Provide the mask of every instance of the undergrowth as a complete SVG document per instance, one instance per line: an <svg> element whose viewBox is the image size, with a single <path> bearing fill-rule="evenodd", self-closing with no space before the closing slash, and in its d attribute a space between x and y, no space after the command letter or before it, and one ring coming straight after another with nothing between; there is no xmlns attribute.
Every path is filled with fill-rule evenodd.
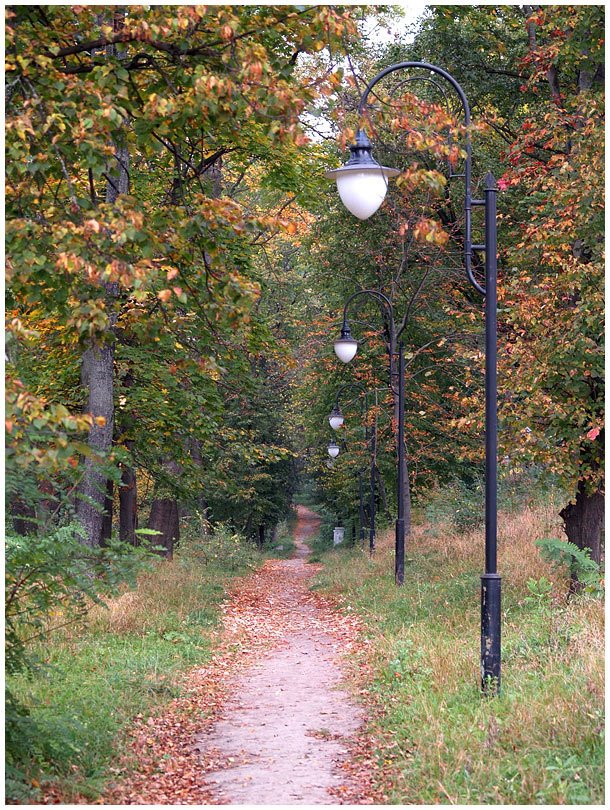
<svg viewBox="0 0 610 810"><path fill-rule="evenodd" d="M359 611L366 628L366 660L372 662L374 675L368 694L376 709L368 731L376 740L380 782L391 803L428 804L596 804L604 802L603 699L604 695L603 604L590 593L568 598L569 572L543 560L535 541L558 530L553 506L548 502L544 505L532 505L518 512L501 514L499 525L499 570L503 577L503 676L501 697L484 699L479 692L480 586L484 543L482 530L457 530L454 521L427 522L415 528L408 546L404 587L398 590L393 581L393 531L381 534L374 560L358 548L325 555L316 587L343 595L345 609Z"/></svg>
<svg viewBox="0 0 610 810"><path fill-rule="evenodd" d="M135 715L152 711L180 693L181 677L185 670L208 661L227 580L257 566L262 558L251 545L224 528L204 538L187 525L174 561L156 560L151 569L139 576L137 589L124 589L122 595L106 601L106 606L92 606L85 628L59 630L35 650L40 663L36 673L11 675L6 682L19 705L29 708L29 716L20 717L20 742L7 776L7 800L12 803L27 804L39 800L44 788L52 784L66 802L76 797L95 801L112 773L112 764L125 739L125 733Z"/></svg>
<svg viewBox="0 0 610 810"><path fill-rule="evenodd" d="M320 525L315 535L305 540L312 552L308 559L308 563L316 563L321 561L325 553L342 550L360 545L360 527L356 517L342 520L327 506L320 503L310 487L304 487L294 498L295 502L307 507L316 513L320 519ZM334 530L338 526L344 526L344 539L342 543L335 547L333 542ZM365 542L368 543L368 528L365 528Z"/></svg>
<svg viewBox="0 0 610 810"><path fill-rule="evenodd" d="M294 553L296 546L293 538L293 534L297 518L296 512L292 509L288 517L279 523L275 529L274 533L265 550L272 558L289 559Z"/></svg>

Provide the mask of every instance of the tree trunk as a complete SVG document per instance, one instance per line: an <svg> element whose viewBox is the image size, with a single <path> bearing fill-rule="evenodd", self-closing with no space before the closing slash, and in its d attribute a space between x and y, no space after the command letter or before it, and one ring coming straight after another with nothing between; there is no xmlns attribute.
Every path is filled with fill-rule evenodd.
<svg viewBox="0 0 610 810"><path fill-rule="evenodd" d="M36 511L34 507L14 496L8 505L12 520L14 532L18 535L23 536L36 533L37 529L36 516Z"/></svg>
<svg viewBox="0 0 610 810"><path fill-rule="evenodd" d="M82 363L82 381L89 388L88 410L95 418L102 417L105 421L103 425L94 423L89 432L88 445L96 454L105 455L111 449L113 437L114 419L113 388L113 370L114 348L112 344L101 347L92 347L85 352ZM84 543L92 548L101 545L104 507L106 496L107 476L103 469L101 460L95 456L85 459L83 477L80 485L76 511L76 516L86 532Z"/></svg>
<svg viewBox="0 0 610 810"><path fill-rule="evenodd" d="M266 529L265 524L261 523L258 527L258 548L262 551L264 547L265 543L265 531Z"/></svg>
<svg viewBox="0 0 610 810"><path fill-rule="evenodd" d="M127 542L135 546L140 545L135 532L138 526L137 517L137 483L135 470L133 466L125 465L122 471L121 484L119 488L119 536L121 541ZM134 444L133 440L125 442L127 449L131 450Z"/></svg>
<svg viewBox="0 0 610 810"><path fill-rule="evenodd" d="M104 503L104 510L102 518L101 537L100 545L105 546L107 545L106 541L110 539L112 535L114 496L114 483L112 479L108 479L106 483L106 493Z"/></svg>
<svg viewBox="0 0 610 810"><path fill-rule="evenodd" d="M570 503L559 512L564 522L564 530L569 541L573 543L581 549L589 549L591 558L600 565L602 556L602 544L601 540L604 517L604 496L600 490L587 494L584 481L580 480L575 501ZM572 578L575 584L578 579L574 571Z"/></svg>
<svg viewBox="0 0 610 810"><path fill-rule="evenodd" d="M172 559L174 547L178 544L180 536L179 533L179 514L177 501L171 498L158 498L153 501L147 528L160 532L161 533L152 537L151 541L154 546L162 546L164 550L159 553L168 559Z"/></svg>
<svg viewBox="0 0 610 810"><path fill-rule="evenodd" d="M118 293L118 283L105 283L106 307L109 314L109 327L102 340L85 351L82 360L82 381L89 388L88 410L95 417L105 417L105 426L93 425L89 432L88 445L97 454L104 455L108 453L112 444L114 421L114 331L117 315L113 310ZM84 543L91 547L101 546L104 502L106 493L106 476L100 469L100 459L89 458L85 461L83 478L80 486L76 514L86 533ZM126 142L114 144L115 151L114 160L107 170L106 203L114 204L119 195L129 193L129 154ZM124 9L114 13L114 29L117 33L123 27ZM108 46L108 53L112 55L114 46Z"/></svg>
<svg viewBox="0 0 610 810"><path fill-rule="evenodd" d="M201 442L197 439L192 439L190 443L190 452L192 460L198 467L203 469L204 462L201 451ZM207 500L202 490L197 496L197 505L200 511L207 517L209 509Z"/></svg>
<svg viewBox="0 0 610 810"><path fill-rule="evenodd" d="M387 495L386 490L385 483L379 469L375 466L375 473L377 482L379 497L380 506L384 513L389 520L389 513L387 501Z"/></svg>

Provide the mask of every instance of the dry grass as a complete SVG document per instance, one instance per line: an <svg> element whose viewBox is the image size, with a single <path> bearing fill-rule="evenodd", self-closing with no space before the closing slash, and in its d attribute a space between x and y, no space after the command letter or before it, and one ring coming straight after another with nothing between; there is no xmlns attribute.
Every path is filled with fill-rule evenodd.
<svg viewBox="0 0 610 810"><path fill-rule="evenodd" d="M386 791L393 801L413 803L509 804L592 803L603 800L604 609L601 600L585 597L567 600L568 579L542 559L535 544L536 539L562 535L551 503L541 507L529 506L517 514L501 514L499 522L499 570L503 578L503 692L499 699L481 701L478 684L479 658L479 578L483 568L484 532L480 530L459 534L445 525L419 525L414 530L408 548L404 587L398 591L393 582L393 531L380 535L374 560L361 551L329 555L319 584L326 589L342 591L348 604L360 611L367 622L374 667L378 714L371 731L380 739L380 762ZM543 577L554 583L550 599L538 605L529 600L528 581Z"/></svg>
<svg viewBox="0 0 610 810"><path fill-rule="evenodd" d="M96 632L110 632L114 634L143 634L153 631L162 632L167 617L172 614L172 624L174 624L176 615L186 618L190 613L202 607L201 592L205 582L201 568L186 566L179 558L171 561L164 560L154 563L153 570L139 575L136 590L127 590L119 596L108 600L105 607L95 605L90 614L90 626Z"/></svg>

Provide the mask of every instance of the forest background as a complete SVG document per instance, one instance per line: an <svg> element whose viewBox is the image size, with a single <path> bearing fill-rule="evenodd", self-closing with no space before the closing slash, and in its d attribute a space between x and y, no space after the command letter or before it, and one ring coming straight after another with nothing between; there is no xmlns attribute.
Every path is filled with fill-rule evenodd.
<svg viewBox="0 0 610 810"><path fill-rule="evenodd" d="M547 543L546 554L570 566L571 591L599 591L603 512L603 369L604 9L600 6L435 6L407 33L394 8L323 6L98 7L10 6L6 32L7 329L7 654L13 790L32 789L31 741L37 729L22 679L40 679L40 642L85 617L91 606L151 564L148 545L167 559L200 543L221 549L278 547L295 493L306 483L328 525L345 524L349 535L358 525L358 472L369 464L363 425L376 426L375 489L381 527L396 516L395 421L387 375L388 324L368 305L358 310L359 362L353 371L338 367L332 349L345 299L357 289L376 289L387 295L400 315L399 336L407 348L406 427L411 509L442 508L460 532L475 527L480 519L484 403L481 301L462 275L460 182L447 182L447 164L460 165L462 130L435 92L388 84L370 116L377 160L404 170L378 215L359 224L345 211L323 171L337 165L358 124L356 108L363 81L388 64L408 58L433 62L450 71L463 86L472 106L475 184L491 169L500 189L499 357L501 494L524 503L551 493L566 534ZM347 415L339 462L327 465L328 417L339 386L349 381L375 392L364 420L357 391L341 402ZM370 31L391 24L395 33L375 46ZM41 761L61 758L46 748Z"/></svg>

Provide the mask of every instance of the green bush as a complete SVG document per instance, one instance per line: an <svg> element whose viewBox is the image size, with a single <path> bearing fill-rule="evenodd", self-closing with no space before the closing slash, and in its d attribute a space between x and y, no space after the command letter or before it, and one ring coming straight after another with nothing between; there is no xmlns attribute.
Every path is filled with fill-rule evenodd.
<svg viewBox="0 0 610 810"><path fill-rule="evenodd" d="M484 522L484 490L481 482L477 480L469 484L456 478L451 484L444 487L430 500L425 509L426 518L431 524L450 523L453 528L461 534L479 527Z"/></svg>
<svg viewBox="0 0 610 810"><path fill-rule="evenodd" d="M70 524L45 535L7 536L5 556L6 587L5 596L6 648L6 669L8 674L36 668L36 662L29 652L32 643L51 632L55 627L83 622L92 603L101 603L103 596L115 593L119 584L126 581L134 587L136 577L149 555L147 549L113 541L105 548L89 548L82 543L83 530L76 524Z"/></svg>
<svg viewBox="0 0 610 810"><path fill-rule="evenodd" d="M231 572L253 564L258 558L258 553L255 545L233 529L226 523L218 523L212 527L204 518L199 521L190 521L182 532L180 548L181 558L185 564L198 563L205 565L221 563L224 570Z"/></svg>
<svg viewBox="0 0 610 810"><path fill-rule="evenodd" d="M266 550L274 557L284 559L290 558L296 549L293 534L296 523L296 514L293 510L287 519L280 522L275 529L272 537L268 539Z"/></svg>

